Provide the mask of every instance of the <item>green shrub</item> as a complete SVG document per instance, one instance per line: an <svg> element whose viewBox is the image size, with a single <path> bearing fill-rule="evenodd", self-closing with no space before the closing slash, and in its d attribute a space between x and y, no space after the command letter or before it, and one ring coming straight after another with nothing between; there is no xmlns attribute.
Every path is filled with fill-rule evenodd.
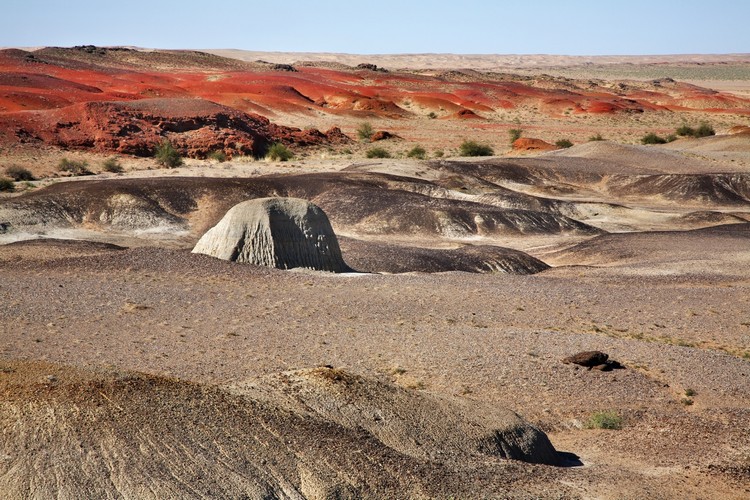
<svg viewBox="0 0 750 500"><path fill-rule="evenodd" d="M484 144L480 144L474 141L468 140L462 143L459 148L460 154L462 156L492 156L494 153L493 149L488 145Z"/></svg>
<svg viewBox="0 0 750 500"><path fill-rule="evenodd" d="M654 144L663 144L667 142L667 140L659 136L652 132L651 132L642 137L641 143L645 145Z"/></svg>
<svg viewBox="0 0 750 500"><path fill-rule="evenodd" d="M88 163L85 161L69 160L66 158L62 158L58 164L58 169L64 172L68 172L74 175L80 176L87 175L91 175L92 173L88 168Z"/></svg>
<svg viewBox="0 0 750 500"><path fill-rule="evenodd" d="M676 134L669 134L665 139L668 144L677 140L677 138Z"/></svg>
<svg viewBox="0 0 750 500"><path fill-rule="evenodd" d="M711 136L715 135L715 131L712 126L705 122L701 122L698 128L693 128L685 124L682 125L676 129L676 133L678 136L691 137L695 137L697 138Z"/></svg>
<svg viewBox="0 0 750 500"><path fill-rule="evenodd" d="M600 133L597 133L596 135L590 136L588 140L591 142L599 141L603 141L604 139Z"/></svg>
<svg viewBox="0 0 750 500"><path fill-rule="evenodd" d="M0 192L13 192L15 188L15 186L13 180L8 178L2 177L0 177Z"/></svg>
<svg viewBox="0 0 750 500"><path fill-rule="evenodd" d="M33 181L34 177L32 173L27 169L16 165L13 165L6 168L6 173L9 177L15 181Z"/></svg>
<svg viewBox="0 0 750 500"><path fill-rule="evenodd" d="M523 132L522 129L521 129L516 128L508 130L508 132L511 144L520 138Z"/></svg>
<svg viewBox="0 0 750 500"><path fill-rule="evenodd" d="M123 172L123 168L116 157L110 157L103 162L102 166L102 170L106 172L115 173L119 173Z"/></svg>
<svg viewBox="0 0 750 500"><path fill-rule="evenodd" d="M284 162L290 160L294 155L287 147L280 143L273 143L269 148L266 154L266 158L272 161L279 161Z"/></svg>
<svg viewBox="0 0 750 500"><path fill-rule="evenodd" d="M183 163L182 157L169 140L165 138L156 146L154 155L158 164L168 168L175 168L181 166Z"/></svg>
<svg viewBox="0 0 750 500"><path fill-rule="evenodd" d="M702 122L699 126L695 131L694 137L704 137L711 136L715 135L715 131L712 126L705 122Z"/></svg>
<svg viewBox="0 0 750 500"><path fill-rule="evenodd" d="M366 155L367 158L390 158L391 156L388 151L381 147L375 147L367 150Z"/></svg>
<svg viewBox="0 0 750 500"><path fill-rule="evenodd" d="M407 157L410 158L424 159L426 154L426 150L422 147L418 145L416 145L407 153Z"/></svg>
<svg viewBox="0 0 750 500"><path fill-rule="evenodd" d="M211 151L207 156L208 159L216 161L219 163L223 163L223 162L227 161L227 156L223 150L214 150L216 151Z"/></svg>
<svg viewBox="0 0 750 500"><path fill-rule="evenodd" d="M365 141L369 141L373 135L374 131L370 123L364 121L357 129L357 134L360 140Z"/></svg>
<svg viewBox="0 0 750 500"><path fill-rule="evenodd" d="M682 125L676 129L676 134L679 136L694 136L696 132L693 128L685 124Z"/></svg>
<svg viewBox="0 0 750 500"><path fill-rule="evenodd" d="M569 148L573 146L573 144L570 140L566 139L560 139L555 143L558 148Z"/></svg>
<svg viewBox="0 0 750 500"><path fill-rule="evenodd" d="M597 429L618 430L622 428L623 420L615 411L601 411L593 414L586 423L586 428L593 429Z"/></svg>

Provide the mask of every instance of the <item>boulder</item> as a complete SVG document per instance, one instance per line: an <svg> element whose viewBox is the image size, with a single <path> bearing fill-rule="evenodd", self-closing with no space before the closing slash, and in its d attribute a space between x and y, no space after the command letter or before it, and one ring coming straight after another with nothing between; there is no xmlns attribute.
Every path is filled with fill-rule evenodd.
<svg viewBox="0 0 750 500"><path fill-rule="evenodd" d="M606 364L609 357L608 354L598 351L583 351L563 359L563 363L570 364L575 364L588 367L592 367Z"/></svg>
<svg viewBox="0 0 750 500"><path fill-rule="evenodd" d="M283 269L304 268L334 272L352 271L343 261L338 242L328 218L321 208L305 200L293 198L262 198L243 202L231 208L218 224L204 234L193 249L193 253L199 253L230 261L249 263Z"/></svg>

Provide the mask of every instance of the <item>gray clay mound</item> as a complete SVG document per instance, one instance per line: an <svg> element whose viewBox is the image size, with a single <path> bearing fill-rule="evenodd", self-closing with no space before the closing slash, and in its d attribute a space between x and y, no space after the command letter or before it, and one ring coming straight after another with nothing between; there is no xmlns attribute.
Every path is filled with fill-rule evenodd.
<svg viewBox="0 0 750 500"><path fill-rule="evenodd" d="M454 249L435 249L388 244L347 238L342 238L340 242L347 261L361 272L386 273L424 272L429 273L455 271L475 273L501 273L525 275L538 273L549 268L547 264L521 251L507 248L485 245L469 245Z"/></svg>
<svg viewBox="0 0 750 500"><path fill-rule="evenodd" d="M517 461L556 464L557 454L545 435L509 410L490 408L487 413L475 412L473 404L458 404L333 369L324 368L286 373L248 383L245 387L224 388L135 373L92 371L42 363L0 363L0 424L6 432L0 433L0 490L3 498L420 498L470 497L479 490L494 498L529 497L505 489L517 480L543 476L546 468Z"/></svg>
<svg viewBox="0 0 750 500"><path fill-rule="evenodd" d="M218 224L204 234L193 249L193 253L201 253L225 260L285 269L302 268L334 272L346 272L351 270L343 260L336 236L326 214L317 206L305 200L294 198L262 198L243 202L231 208Z"/></svg>

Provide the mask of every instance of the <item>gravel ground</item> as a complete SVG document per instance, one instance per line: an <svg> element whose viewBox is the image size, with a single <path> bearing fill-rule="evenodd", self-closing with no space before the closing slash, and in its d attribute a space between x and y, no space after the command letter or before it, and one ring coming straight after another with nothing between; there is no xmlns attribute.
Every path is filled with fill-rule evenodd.
<svg viewBox="0 0 750 500"><path fill-rule="evenodd" d="M111 366L212 384L234 383L257 376L327 364L427 392L510 407L547 431L557 448L578 454L586 466L561 472L584 496L619 497L742 497L748 490L750 370L747 318L750 279L746 276L623 276L618 272L582 267L558 268L532 276L480 275L453 272L428 275L338 275L308 272L285 272L229 263L181 251L147 248L123 250L101 245L62 244L39 260L32 258L46 245L26 243L0 248L0 317L0 356L5 359L36 359L90 367ZM562 364L561 359L580 350L602 349L627 369L603 372ZM621 431L588 430L582 427L594 411L613 410L625 419Z"/></svg>

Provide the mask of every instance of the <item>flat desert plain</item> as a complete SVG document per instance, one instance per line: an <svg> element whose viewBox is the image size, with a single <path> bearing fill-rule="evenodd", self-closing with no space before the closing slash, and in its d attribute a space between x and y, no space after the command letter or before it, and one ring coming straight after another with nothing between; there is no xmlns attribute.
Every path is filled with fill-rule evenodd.
<svg viewBox="0 0 750 500"><path fill-rule="evenodd" d="M747 498L750 494L750 81L747 55L603 60L414 56L385 57L169 51L79 47L0 51L0 175L16 178L0 196L0 487L7 498ZM300 198L325 211L351 273L271 268L190 253L197 241L239 202L268 197ZM639 138L705 124L714 133L644 146ZM166 169L153 158L154 149L166 138L182 158L182 165ZM591 350L609 355L593 367L562 361ZM261 158L277 142L295 155L285 162ZM493 148L490 156L463 156L465 140ZM383 140L359 138L366 122ZM520 129L522 141L510 146L510 129ZM533 150L533 138L552 147Z"/></svg>

